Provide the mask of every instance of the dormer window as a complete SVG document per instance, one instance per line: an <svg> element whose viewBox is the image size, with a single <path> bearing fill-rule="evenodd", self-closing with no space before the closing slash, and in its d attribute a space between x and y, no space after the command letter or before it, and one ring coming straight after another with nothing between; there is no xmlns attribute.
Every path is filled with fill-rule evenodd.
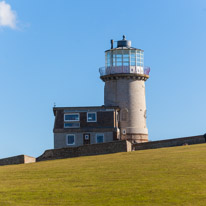
<svg viewBox="0 0 206 206"><path fill-rule="evenodd" d="M79 121L79 113L71 113L69 114L65 114L64 117L64 121L73 121L71 122L75 121Z"/></svg>
<svg viewBox="0 0 206 206"><path fill-rule="evenodd" d="M87 115L87 122L96 122L97 120L97 116L96 112L88 112Z"/></svg>
<svg viewBox="0 0 206 206"><path fill-rule="evenodd" d="M64 114L64 128L79 128L80 126L80 118L79 113L66 113L68 114Z"/></svg>

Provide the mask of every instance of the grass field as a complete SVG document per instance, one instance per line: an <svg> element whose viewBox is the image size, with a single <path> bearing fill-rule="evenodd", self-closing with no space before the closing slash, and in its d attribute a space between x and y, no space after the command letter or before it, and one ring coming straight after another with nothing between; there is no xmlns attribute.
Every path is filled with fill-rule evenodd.
<svg viewBox="0 0 206 206"><path fill-rule="evenodd" d="M83 157L34 163L25 165L3 166L0 167L0 206L15 205L36 205L76 205L80 206L89 205L103 205L108 206L113 205L118 206L135 205L192 205L196 206L201 205L206 205L206 144L187 146L139 151L106 155Z"/></svg>

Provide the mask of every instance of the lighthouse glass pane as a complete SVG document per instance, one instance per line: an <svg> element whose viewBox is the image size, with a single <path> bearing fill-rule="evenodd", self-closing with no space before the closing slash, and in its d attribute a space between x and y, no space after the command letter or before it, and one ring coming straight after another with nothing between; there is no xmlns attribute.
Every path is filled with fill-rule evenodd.
<svg viewBox="0 0 206 206"><path fill-rule="evenodd" d="M122 55L117 55L117 59L116 57L117 61L123 60L122 59Z"/></svg>
<svg viewBox="0 0 206 206"><path fill-rule="evenodd" d="M135 58L135 54L132 53L131 56L131 58Z"/></svg>
<svg viewBox="0 0 206 206"><path fill-rule="evenodd" d="M129 50L122 50L123 52L123 54L129 54Z"/></svg>
<svg viewBox="0 0 206 206"><path fill-rule="evenodd" d="M123 50L123 66L129 66L129 62L130 58L129 54L129 50Z"/></svg>
<svg viewBox="0 0 206 206"><path fill-rule="evenodd" d="M144 59L144 53L143 52L139 53L141 54L140 57L142 63Z"/></svg>
<svg viewBox="0 0 206 206"><path fill-rule="evenodd" d="M117 62L117 66L122 66L122 60L121 62Z"/></svg>
<svg viewBox="0 0 206 206"><path fill-rule="evenodd" d="M136 66L136 65L135 61L131 61L131 66Z"/></svg>
<svg viewBox="0 0 206 206"><path fill-rule="evenodd" d="M122 51L124 52L123 55L123 61L129 61L129 56L130 58L129 54L129 51Z"/></svg>
<svg viewBox="0 0 206 206"><path fill-rule="evenodd" d="M112 65L115 66L115 57L113 55L113 60Z"/></svg>
<svg viewBox="0 0 206 206"><path fill-rule="evenodd" d="M117 56L122 56L122 50L117 50L116 53Z"/></svg>

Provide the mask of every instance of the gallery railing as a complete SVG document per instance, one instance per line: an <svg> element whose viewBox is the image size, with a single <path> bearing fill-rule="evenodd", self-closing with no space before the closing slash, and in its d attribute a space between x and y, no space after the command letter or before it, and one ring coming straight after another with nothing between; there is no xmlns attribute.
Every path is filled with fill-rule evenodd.
<svg viewBox="0 0 206 206"><path fill-rule="evenodd" d="M100 76L103 76L113 74L130 73L142 74L149 75L150 71L150 67L131 66L112 66L108 67L101 67L99 68Z"/></svg>

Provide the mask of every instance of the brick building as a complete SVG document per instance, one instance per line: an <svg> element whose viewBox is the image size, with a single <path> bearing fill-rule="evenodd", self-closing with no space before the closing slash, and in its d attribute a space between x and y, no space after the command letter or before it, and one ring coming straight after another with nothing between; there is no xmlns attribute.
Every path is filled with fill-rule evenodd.
<svg viewBox="0 0 206 206"><path fill-rule="evenodd" d="M120 135L118 125L119 107L106 107L103 106L99 107L64 107L52 108L55 116L54 133L54 148L75 147L87 144L92 144L105 142L109 142L120 139Z"/></svg>

